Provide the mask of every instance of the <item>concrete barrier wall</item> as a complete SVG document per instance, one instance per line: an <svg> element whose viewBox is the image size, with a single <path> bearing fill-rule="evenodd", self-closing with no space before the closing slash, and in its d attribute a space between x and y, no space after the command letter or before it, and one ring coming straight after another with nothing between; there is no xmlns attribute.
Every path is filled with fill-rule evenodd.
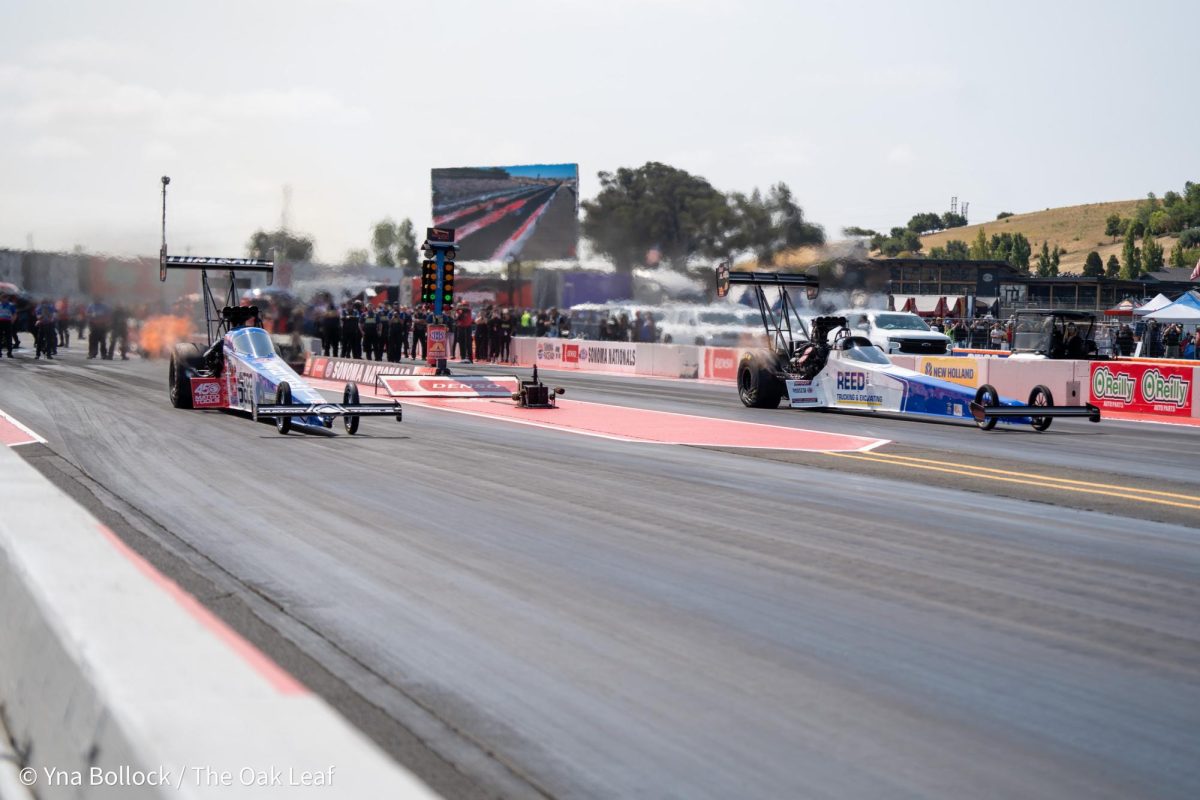
<svg viewBox="0 0 1200 800"><path fill-rule="evenodd" d="M1035 385L1047 386L1058 405L1077 405L1093 402L1109 410L1126 410L1159 416L1200 416L1200 405L1192 388L1200 370L1186 364L1159 362L1101 362L1021 359L983 355L965 355L956 351L956 355L935 357L897 354L890 357L895 365L974 388L991 383L1005 398L1026 401ZM724 381L735 381L737 368L745 354L755 352L756 348L712 347L654 343L600 342L572 339L518 337L513 340L511 353L519 365L527 367L535 363L543 368ZM1167 392L1187 392L1184 405L1142 402L1122 405L1109 398L1101 405L1091 391L1093 365L1108 363L1112 370L1124 370L1128 380L1139 380L1150 366L1159 370ZM339 377L371 384L376 373L410 371L413 366L338 359Z"/></svg>
<svg viewBox="0 0 1200 800"><path fill-rule="evenodd" d="M33 789L39 798L110 798L279 797L281 787L256 784L278 778L286 794L291 781L318 780L329 783L321 797L433 797L428 789L313 695L136 554L9 448L0 447L0 490L4 511L0 516L0 700L12 737L38 779ZM137 776L168 775L171 786L130 786ZM48 780L45 770L59 770L57 784Z"/></svg>

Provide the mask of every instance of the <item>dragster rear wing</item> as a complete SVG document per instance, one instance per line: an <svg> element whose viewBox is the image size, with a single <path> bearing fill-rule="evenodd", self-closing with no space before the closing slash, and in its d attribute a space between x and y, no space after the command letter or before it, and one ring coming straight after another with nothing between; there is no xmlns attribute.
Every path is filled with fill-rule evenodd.
<svg viewBox="0 0 1200 800"><path fill-rule="evenodd" d="M746 284L764 287L786 287L801 286L806 287L806 294L809 300L815 300L819 293L819 280L815 277L803 274L754 271L731 271L727 263L722 263L716 269L717 293L718 297L726 297L730 284Z"/></svg>
<svg viewBox="0 0 1200 800"><path fill-rule="evenodd" d="M160 255L160 281L165 281L168 269L183 269L204 271L210 269L237 271L262 272L267 274L267 283L271 284L273 279L274 261L265 259L188 256L172 256L165 253L165 244Z"/></svg>

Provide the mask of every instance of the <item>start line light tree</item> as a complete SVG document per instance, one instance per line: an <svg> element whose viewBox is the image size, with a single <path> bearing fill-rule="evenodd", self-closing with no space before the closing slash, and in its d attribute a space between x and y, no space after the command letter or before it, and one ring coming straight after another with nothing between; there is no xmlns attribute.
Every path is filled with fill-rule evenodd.
<svg viewBox="0 0 1200 800"><path fill-rule="evenodd" d="M428 327L428 345L427 358L430 364L435 366L438 374L449 374L446 364L448 357L448 329L445 312L446 307L453 304L455 256L455 229L449 228L429 227L423 247L425 259L422 270L422 302L433 304L432 324Z"/></svg>

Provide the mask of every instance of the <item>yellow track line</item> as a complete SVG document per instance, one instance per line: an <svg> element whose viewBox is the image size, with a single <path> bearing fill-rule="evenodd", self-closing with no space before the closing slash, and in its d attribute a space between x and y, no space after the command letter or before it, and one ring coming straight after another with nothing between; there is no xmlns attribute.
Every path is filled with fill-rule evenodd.
<svg viewBox="0 0 1200 800"><path fill-rule="evenodd" d="M1126 492L1133 492L1190 501L1197 501L1196 497L1190 495L1091 482L1059 478L1037 473L1026 473L1000 469L913 457L887 453L873 453L873 455L894 460L924 464L956 466L980 472L986 472L999 475L1033 478L1046 481L1096 488L1106 488Z"/></svg>
<svg viewBox="0 0 1200 800"><path fill-rule="evenodd" d="M1057 485L1047 486L1044 481L1035 481L999 476L976 476L996 481L1063 490L1073 492L1099 495L1181 508L1200 510L1200 503L1183 503L1130 494L1071 486ZM851 459L872 461L896 466L903 465L889 458L882 458L870 455L842 453L830 451L826 451L827 455ZM916 469L962 475L962 471L936 466L914 464L910 466Z"/></svg>

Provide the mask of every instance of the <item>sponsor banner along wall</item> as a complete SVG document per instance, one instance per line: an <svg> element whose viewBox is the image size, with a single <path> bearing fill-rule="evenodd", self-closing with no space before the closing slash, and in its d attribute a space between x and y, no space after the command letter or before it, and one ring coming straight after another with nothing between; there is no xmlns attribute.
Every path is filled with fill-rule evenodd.
<svg viewBox="0 0 1200 800"><path fill-rule="evenodd" d="M1200 416L1195 399L1195 380L1200 370L1184 366L1109 361L1092 363L1090 371L1090 401L1102 409L1180 417Z"/></svg>
<svg viewBox="0 0 1200 800"><path fill-rule="evenodd" d="M310 377L336 381L370 384L374 384L380 374L404 375L428 375L433 373L433 369L425 366L403 365L390 362L380 362L310 355L306 363L304 374Z"/></svg>
<svg viewBox="0 0 1200 800"><path fill-rule="evenodd" d="M637 344L629 342L595 342L583 340L540 338L536 340L535 353L536 363L540 366L563 369L578 369L634 373L638 371Z"/></svg>

